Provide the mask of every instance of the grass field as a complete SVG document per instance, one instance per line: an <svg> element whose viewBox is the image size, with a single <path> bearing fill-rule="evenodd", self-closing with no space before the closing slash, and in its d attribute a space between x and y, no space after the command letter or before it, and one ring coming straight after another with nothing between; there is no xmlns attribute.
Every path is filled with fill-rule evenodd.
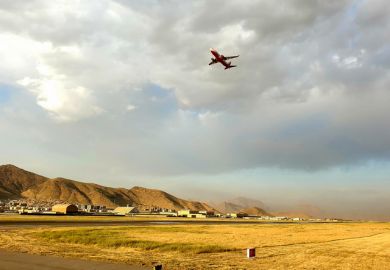
<svg viewBox="0 0 390 270"><path fill-rule="evenodd" d="M205 219L177 218L161 216L152 215L134 216L81 216L77 215L73 216L69 215L22 215L14 214L10 215L4 214L0 214L0 225L14 222L27 224L30 223L48 222L57 223L62 223L66 222L73 223L88 223L92 222L96 223L103 222L101 223L109 222L122 223L126 223L130 221L146 221L150 222L159 221L164 221L168 222L173 221L199 222L205 222L214 221L225 222L229 223L233 219L209 218ZM235 222L253 222L253 220L238 219L234 219ZM257 220L259 223L266 222L266 221Z"/></svg>
<svg viewBox="0 0 390 270"><path fill-rule="evenodd" d="M207 225L194 223L183 225L82 227L49 227L25 228L21 229L0 227L0 246L6 249L40 254L48 254L60 256L131 263L129 264L151 265L158 262L163 264L166 269L390 269L390 223L344 223L312 224L238 224ZM253 259L246 259L244 249L248 247L256 247L257 257Z"/></svg>
<svg viewBox="0 0 390 270"><path fill-rule="evenodd" d="M134 220L143 221L151 221L149 220L156 221L166 221L171 219L163 216L159 217L153 216L136 216L132 217L128 216L124 217L125 216L85 216L55 215L8 215L4 214L0 216L0 224L10 222L19 222L23 223L36 222L51 222L55 223L70 222L74 223L75 222L81 222L79 223L86 222L125 222Z"/></svg>

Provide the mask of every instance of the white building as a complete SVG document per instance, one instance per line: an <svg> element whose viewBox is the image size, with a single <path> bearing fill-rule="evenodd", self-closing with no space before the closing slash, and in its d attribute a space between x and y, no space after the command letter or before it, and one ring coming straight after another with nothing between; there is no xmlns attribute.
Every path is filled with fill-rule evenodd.
<svg viewBox="0 0 390 270"><path fill-rule="evenodd" d="M135 207L118 207L114 209L113 212L114 213L118 215L125 215L134 214L139 212L137 208Z"/></svg>

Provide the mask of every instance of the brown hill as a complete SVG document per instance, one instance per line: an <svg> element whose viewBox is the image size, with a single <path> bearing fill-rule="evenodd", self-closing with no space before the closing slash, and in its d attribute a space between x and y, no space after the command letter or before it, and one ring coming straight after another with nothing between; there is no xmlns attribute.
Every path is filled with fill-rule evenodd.
<svg viewBox="0 0 390 270"><path fill-rule="evenodd" d="M213 205L213 207L214 207L220 211L222 213L234 213L238 212L242 209L245 208L241 205L236 204L229 202L224 202L217 204Z"/></svg>
<svg viewBox="0 0 390 270"><path fill-rule="evenodd" d="M248 208L240 210L240 212L245 213L252 216L274 216L261 208L257 207L251 207L249 208Z"/></svg>
<svg viewBox="0 0 390 270"><path fill-rule="evenodd" d="M85 183L62 178L56 178L54 179L49 179L46 181L28 189L20 194L25 198L40 201L59 201L63 202L84 204L105 205L109 207L114 207L120 205L134 204L134 199L129 194L129 190L122 188L112 188L90 183Z"/></svg>
<svg viewBox="0 0 390 270"><path fill-rule="evenodd" d="M264 209L266 209L268 208L262 201L254 199L243 197L235 197L237 198L230 199L229 202L241 206L241 208L249 208L256 207Z"/></svg>
<svg viewBox="0 0 390 270"><path fill-rule="evenodd" d="M212 207L205 203L194 201L189 201L181 199L162 191L155 189L149 189L137 186L130 189L129 191L134 199L134 202L138 205L152 206L156 206L164 208L173 209L179 210L180 209L208 210L214 210Z"/></svg>
<svg viewBox="0 0 390 270"><path fill-rule="evenodd" d="M0 199L11 199L20 198L22 192L32 187L40 184L46 181L47 178L24 170L17 167L13 165L6 165L0 166Z"/></svg>
<svg viewBox="0 0 390 270"><path fill-rule="evenodd" d="M54 201L58 201L72 203L102 205L110 207L114 207L127 204L137 206L144 208L156 207L173 209L178 210L182 209L201 210L214 210L209 205L200 202L183 200L160 190L138 187L134 187L130 189L107 187L91 183L87 183L61 178L49 179L45 177L23 170L12 165L4 165L0 167L0 199L13 199L22 198L32 200L49 202Z"/></svg>
<svg viewBox="0 0 390 270"><path fill-rule="evenodd" d="M242 197L237 197L221 203L212 204L212 206L220 211L220 212L225 213L236 213L244 209L252 208L267 209L268 211L268 207L261 201L253 199Z"/></svg>

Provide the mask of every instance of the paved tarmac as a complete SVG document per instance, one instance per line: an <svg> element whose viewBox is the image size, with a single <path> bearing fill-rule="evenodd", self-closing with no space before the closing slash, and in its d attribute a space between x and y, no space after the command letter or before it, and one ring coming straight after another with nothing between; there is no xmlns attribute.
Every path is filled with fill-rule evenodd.
<svg viewBox="0 0 390 270"><path fill-rule="evenodd" d="M124 264L118 264L101 262L81 260L64 258L60 257L35 255L25 253L21 253L11 252L0 250L0 270L79 270L77 269L84 270L142 270L151 269L151 267L147 267L135 266Z"/></svg>

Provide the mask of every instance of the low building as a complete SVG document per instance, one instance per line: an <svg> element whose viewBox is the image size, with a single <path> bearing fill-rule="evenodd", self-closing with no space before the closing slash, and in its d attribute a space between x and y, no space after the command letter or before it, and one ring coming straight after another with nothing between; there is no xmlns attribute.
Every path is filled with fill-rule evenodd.
<svg viewBox="0 0 390 270"><path fill-rule="evenodd" d="M72 204L57 204L52 207L52 212L55 212L61 214L71 214L78 213L78 207Z"/></svg>
<svg viewBox="0 0 390 270"><path fill-rule="evenodd" d="M199 214L201 214L205 215L209 217L211 217L215 216L215 212L213 211L207 211L203 210L205 211L199 211Z"/></svg>
<svg viewBox="0 0 390 270"><path fill-rule="evenodd" d="M203 211L185 210L179 210L177 214L177 216L181 217L196 218L205 218L209 217L209 216L207 211ZM211 213L210 211L210 214L214 214L213 212Z"/></svg>
<svg viewBox="0 0 390 270"><path fill-rule="evenodd" d="M270 220L271 218L271 216L261 216L259 217L258 218L258 219L263 220Z"/></svg>
<svg viewBox="0 0 390 270"><path fill-rule="evenodd" d="M90 213L100 213L107 212L107 210L106 206L102 205L78 205L79 211Z"/></svg>
<svg viewBox="0 0 390 270"><path fill-rule="evenodd" d="M274 217L271 217L270 220L275 221L280 221L287 220L290 218L283 216L278 216Z"/></svg>
<svg viewBox="0 0 390 270"><path fill-rule="evenodd" d="M190 214L192 215L188 217L195 218L207 218L207 216L203 214L198 213L196 214Z"/></svg>
<svg viewBox="0 0 390 270"><path fill-rule="evenodd" d="M195 215L198 214L198 211L190 210L179 210L177 215L180 217L191 217L191 215Z"/></svg>
<svg viewBox="0 0 390 270"><path fill-rule="evenodd" d="M159 212L160 215L164 215L170 217L177 217L177 213L176 212L168 211L163 211Z"/></svg>
<svg viewBox="0 0 390 270"><path fill-rule="evenodd" d="M226 216L229 218L243 218L248 216L248 214L246 213L239 212L241 213L228 213Z"/></svg>
<svg viewBox="0 0 390 270"><path fill-rule="evenodd" d="M139 212L137 208L135 207L118 207L114 209L113 212L114 213L118 215L125 215L134 214Z"/></svg>

